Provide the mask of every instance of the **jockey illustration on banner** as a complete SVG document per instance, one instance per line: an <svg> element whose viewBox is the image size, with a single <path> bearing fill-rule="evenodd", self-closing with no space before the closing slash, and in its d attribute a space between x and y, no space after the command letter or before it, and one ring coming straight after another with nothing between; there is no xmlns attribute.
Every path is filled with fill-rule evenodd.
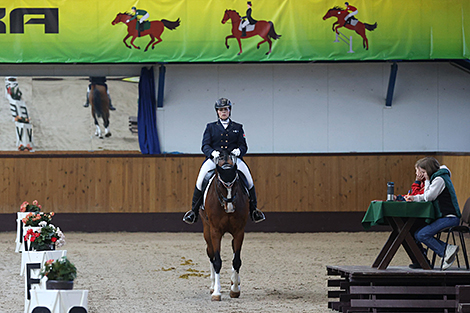
<svg viewBox="0 0 470 313"><path fill-rule="evenodd" d="M137 10L135 6L131 8L131 10L134 15L133 17L128 20L127 21L126 23L130 22L131 20L136 19L139 17L137 16L141 16L139 20L138 18L139 23L136 24L136 30L137 28L139 35L138 35L140 38L140 32L143 31L144 31L144 22L149 18L149 14L148 12L144 10L138 9Z"/></svg>
<svg viewBox="0 0 470 313"><path fill-rule="evenodd" d="M357 8L351 5L347 2L345 2L346 7L345 11L350 12L344 19L346 24L351 24L354 26L356 25L357 21L356 17L354 17L358 12Z"/></svg>
<svg viewBox="0 0 470 313"><path fill-rule="evenodd" d="M252 4L251 0L250 2L249 0L247 3L247 9L246 14L243 18L242 16L242 22L240 26L242 29L242 37L246 37L246 33L247 29L246 29L248 25L253 25L253 30L254 28L254 26L257 22L257 20L254 20L251 15L252 13L252 8L251 10Z"/></svg>

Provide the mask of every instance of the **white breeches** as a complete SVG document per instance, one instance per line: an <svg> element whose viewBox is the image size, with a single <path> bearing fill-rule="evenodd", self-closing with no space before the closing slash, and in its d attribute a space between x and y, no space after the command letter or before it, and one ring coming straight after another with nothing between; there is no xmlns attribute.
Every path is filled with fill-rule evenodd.
<svg viewBox="0 0 470 313"><path fill-rule="evenodd" d="M241 28L247 27L250 23L248 19L247 19L241 23Z"/></svg>
<svg viewBox="0 0 470 313"><path fill-rule="evenodd" d="M202 191L202 185L204 178L208 172L216 167L215 163L210 159L207 159L203 164L200 169L196 183L196 187L200 190ZM247 180L248 185L248 189L251 189L253 186L253 180L250 172L247 166L241 159L237 158L237 167L245 176Z"/></svg>
<svg viewBox="0 0 470 313"><path fill-rule="evenodd" d="M139 23L143 23L149 16L149 13L146 13L145 15L140 18Z"/></svg>
<svg viewBox="0 0 470 313"><path fill-rule="evenodd" d="M358 12L358 10L355 11L350 13L346 16L344 20L346 20L351 17L357 14Z"/></svg>

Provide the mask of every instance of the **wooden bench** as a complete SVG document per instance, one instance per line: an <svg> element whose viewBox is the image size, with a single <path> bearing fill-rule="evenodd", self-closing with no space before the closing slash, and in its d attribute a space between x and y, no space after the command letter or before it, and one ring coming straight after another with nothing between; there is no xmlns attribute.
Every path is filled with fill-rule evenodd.
<svg viewBox="0 0 470 313"><path fill-rule="evenodd" d="M444 309L455 310L456 304L455 296L456 292L455 286L350 286L349 293L351 296L350 303L351 309L359 308L378 309L382 308L405 309Z"/></svg>
<svg viewBox="0 0 470 313"><path fill-rule="evenodd" d="M133 135L138 133L138 121L136 116L129 116L129 129Z"/></svg>

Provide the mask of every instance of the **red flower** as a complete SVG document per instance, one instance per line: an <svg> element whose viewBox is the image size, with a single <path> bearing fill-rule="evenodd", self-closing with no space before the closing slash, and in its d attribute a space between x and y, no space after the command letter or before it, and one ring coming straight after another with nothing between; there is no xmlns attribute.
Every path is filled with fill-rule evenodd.
<svg viewBox="0 0 470 313"><path fill-rule="evenodd" d="M52 237L51 240L54 244L57 240L57 238L56 237Z"/></svg>

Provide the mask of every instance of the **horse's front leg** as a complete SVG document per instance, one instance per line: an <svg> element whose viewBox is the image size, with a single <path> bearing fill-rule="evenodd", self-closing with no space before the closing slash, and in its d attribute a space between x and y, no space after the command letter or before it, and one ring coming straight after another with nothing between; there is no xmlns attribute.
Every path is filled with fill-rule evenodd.
<svg viewBox="0 0 470 313"><path fill-rule="evenodd" d="M221 299L220 271L222 266L222 262L220 254L221 244L221 239L222 237L218 231L211 229L210 233L204 229L204 233L206 240L208 244L207 251L211 261L211 281L212 279L211 290L212 294L211 299L213 301L220 301ZM208 238L205 236L209 236L211 238Z"/></svg>
<svg viewBox="0 0 470 313"><path fill-rule="evenodd" d="M241 40L238 36L236 39L237 39L239 46L240 51L239 51L238 55L240 55L242 52L242 47Z"/></svg>
<svg viewBox="0 0 470 313"><path fill-rule="evenodd" d="M128 34L123 40L123 41L127 48L128 47L129 49L133 49L132 48L131 46L127 44L126 40L132 35Z"/></svg>
<svg viewBox="0 0 470 313"><path fill-rule="evenodd" d="M340 23L337 22L339 21L337 21L333 23L332 26L332 31L335 31L335 25Z"/></svg>
<svg viewBox="0 0 470 313"><path fill-rule="evenodd" d="M233 34L228 36L225 38L225 44L227 49L229 49L228 40L230 38L236 38Z"/></svg>
<svg viewBox="0 0 470 313"><path fill-rule="evenodd" d="M213 288L212 286L213 291L211 296L211 300L214 301L221 301L221 291L220 276L220 272L222 264L222 262L220 254L220 250L215 252L214 259L211 261L214 272L213 279Z"/></svg>
<svg viewBox="0 0 470 313"><path fill-rule="evenodd" d="M244 236L244 232L242 230L239 235L238 233L232 241L232 247L234 254L232 265L231 285L230 290L230 298L238 298L240 295L240 285L241 281L240 280L239 271L242 263L241 260L241 248Z"/></svg>
<svg viewBox="0 0 470 313"><path fill-rule="evenodd" d="M133 36L130 42L130 43L134 48L139 49L140 49L140 47L133 44L135 43L133 43L134 41L137 37Z"/></svg>
<svg viewBox="0 0 470 313"><path fill-rule="evenodd" d="M334 29L334 30L338 35L339 33L338 29L342 27L342 25L338 24Z"/></svg>

